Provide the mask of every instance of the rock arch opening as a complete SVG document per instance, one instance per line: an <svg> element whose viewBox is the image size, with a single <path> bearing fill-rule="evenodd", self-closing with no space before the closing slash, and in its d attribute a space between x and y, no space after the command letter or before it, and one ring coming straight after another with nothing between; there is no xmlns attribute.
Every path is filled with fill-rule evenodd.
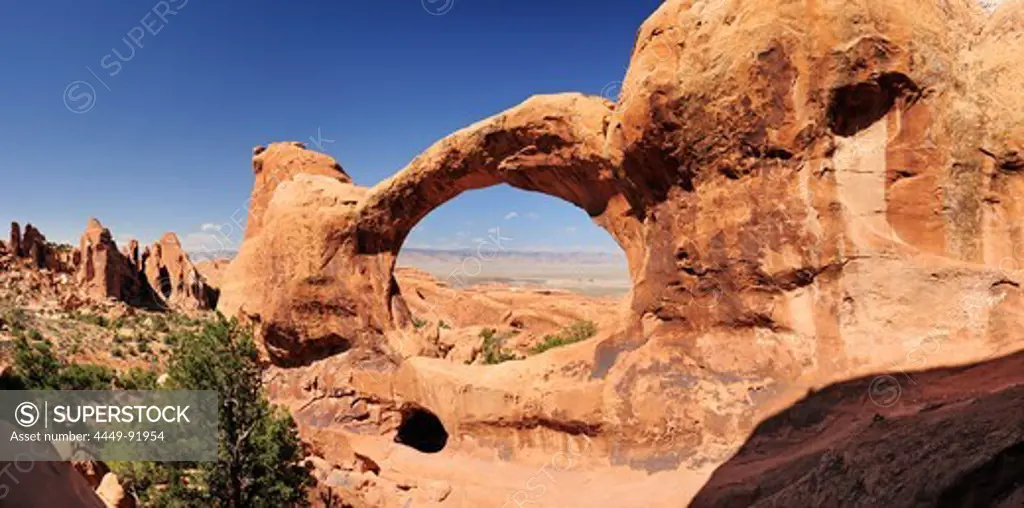
<svg viewBox="0 0 1024 508"><path fill-rule="evenodd" d="M440 419L433 413L424 408L416 406L409 406L401 409L401 422L394 440L396 442L410 447L424 453L437 453L443 450L447 444L449 435Z"/></svg>
<svg viewBox="0 0 1024 508"><path fill-rule="evenodd" d="M411 230L398 253L394 273L396 299L402 307L395 311L408 315L408 323L437 341L440 356L456 363L490 365L527 357L609 333L620 327L625 299L632 287L626 254L611 235L582 210L572 204L541 193L522 191L503 184L483 189L469 191L435 209Z"/></svg>
<svg viewBox="0 0 1024 508"><path fill-rule="evenodd" d="M556 289L597 296L626 294L630 287L629 271L624 251L611 236L583 211L569 203L540 193L520 191L505 185L467 192L435 209L412 229L400 248L396 264L399 274L404 269L414 269L430 274L448 287L465 288L489 284L501 284L516 288Z"/></svg>
<svg viewBox="0 0 1024 508"><path fill-rule="evenodd" d="M360 201L351 230L338 234L353 238L352 253L332 257L341 270L357 273L361 279L371 281L364 286L368 309L381 330L405 329L416 324L393 277L400 250L415 227L429 214L451 200L467 192L505 184L516 189L544 194L575 206L606 231L625 254L631 280L636 280L645 255L642 220L644 213L631 205L614 170L618 164L605 148L605 132L612 110L604 99L574 94L538 96L513 109L460 131L437 143L401 171L370 189ZM361 260L352 268L346 268L344 258L349 255Z"/></svg>

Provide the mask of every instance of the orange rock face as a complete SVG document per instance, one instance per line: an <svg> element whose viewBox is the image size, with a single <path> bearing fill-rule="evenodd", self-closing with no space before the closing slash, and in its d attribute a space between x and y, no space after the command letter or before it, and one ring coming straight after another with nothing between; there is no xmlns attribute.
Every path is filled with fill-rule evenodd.
<svg viewBox="0 0 1024 508"><path fill-rule="evenodd" d="M198 270L208 285L215 289L219 290L222 283L222 279L227 269L230 264L230 260L226 259L216 259L212 260L204 260L195 264L196 270Z"/></svg>
<svg viewBox="0 0 1024 508"><path fill-rule="evenodd" d="M130 259L118 250L110 230L104 227L96 218L89 220L86 230L81 237L79 244L81 260L77 273L79 283L91 297L103 300L110 298L138 305L145 299L146 295L138 277L138 273Z"/></svg>
<svg viewBox="0 0 1024 508"><path fill-rule="evenodd" d="M167 233L144 252L139 262L149 286L164 305L172 308L194 310L215 308L217 295L216 291L206 284L204 277L198 271L182 248L178 237L173 233Z"/></svg>
<svg viewBox="0 0 1024 508"><path fill-rule="evenodd" d="M118 249L109 230L96 219L90 219L87 228L80 241L77 266L77 279L88 295L99 300L113 299L137 306L186 310L209 309L216 305L217 292L209 287L184 252L176 235L169 232L140 255L138 242L132 239L123 252Z"/></svg>
<svg viewBox="0 0 1024 508"><path fill-rule="evenodd" d="M31 224L27 224L23 235L18 222L12 222L9 243L8 247L12 256L27 261L31 267L39 270L44 269L54 272L62 272L70 270L72 266L72 256L70 252L61 250L48 242L45 236Z"/></svg>
<svg viewBox="0 0 1024 508"><path fill-rule="evenodd" d="M8 245L11 252L16 256L21 256L21 240L20 225L16 222L12 222L11 227Z"/></svg>
<svg viewBox="0 0 1024 508"><path fill-rule="evenodd" d="M677 506L696 495L715 467L726 462L760 424L814 390L833 384L866 388L830 391L844 403L817 409L805 422L775 420L765 434L843 417L842 406L871 403L874 383L841 384L868 374L984 362L1022 349L1022 208L1015 200L1024 186L1024 95L1015 84L1024 81L1024 2L1007 2L990 16L967 0L758 2L668 0L642 25L618 103L575 94L536 97L440 140L396 175L370 188L357 187L326 158L293 145L274 145L254 158L257 176L246 239L225 277L220 310L251 319L272 358L287 367L277 397L292 401L301 424L346 421L334 430L356 450L382 464L381 453L422 478L445 479L445 466L480 457L501 460L488 476L466 472L445 496L453 506L475 506L523 494L542 506ZM461 193L501 183L553 195L587 211L626 251L633 286L617 329L603 337L525 359L489 366L454 365L439 357L434 339L410 319L409 305L394 278L395 258L407 234L426 214ZM426 422L425 409L447 430L445 450L432 466L363 435L363 424L399 437L410 420ZM535 499L525 479L552 454L569 453L584 437L589 449L560 480L576 497L552 491ZM774 497L789 505L839 504L844 500L897 499L856 493L856 489L889 488L862 481L843 491L812 490ZM955 483L916 477L901 486L929 502ZM1004 450L985 449L941 461L965 475L967 464L995 461ZM701 499L769 503L768 490L734 496L719 477L717 494ZM1020 423L1011 419L993 424L963 423L978 434ZM912 400L895 398L900 411L921 412ZM913 467L928 467L929 453L913 457ZM496 487L483 477L517 478ZM794 480L806 469L789 464Z"/></svg>
<svg viewBox="0 0 1024 508"><path fill-rule="evenodd" d="M266 147L261 146L253 149L253 161L254 185L250 202L245 238L256 235L260 232L269 202L278 186L299 173L327 176L349 184L351 180L338 163L328 156L307 150L302 143L292 142L290 143L274 143Z"/></svg>

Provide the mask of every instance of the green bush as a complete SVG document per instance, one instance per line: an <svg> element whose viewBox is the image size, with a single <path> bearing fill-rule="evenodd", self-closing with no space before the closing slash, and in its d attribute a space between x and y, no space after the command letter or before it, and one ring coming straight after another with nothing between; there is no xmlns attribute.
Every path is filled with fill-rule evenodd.
<svg viewBox="0 0 1024 508"><path fill-rule="evenodd" d="M578 321L562 329L559 333L552 335L545 335L543 342L535 346L530 350L534 354L539 354L551 349L583 341L595 335L597 331L596 324L591 321Z"/></svg>
<svg viewBox="0 0 1024 508"><path fill-rule="evenodd" d="M37 390L98 390L109 389L116 376L115 372L108 367L89 364L64 364L56 355L49 344L45 342L31 342L23 337L15 341L14 362L9 382L24 389Z"/></svg>
<svg viewBox="0 0 1024 508"><path fill-rule="evenodd" d="M19 333L28 327L30 323L30 318L27 312L23 309L19 307L10 307L0 312L0 324L5 324L15 334Z"/></svg>
<svg viewBox="0 0 1024 508"><path fill-rule="evenodd" d="M157 332L163 333L167 333L171 331L170 327L165 317L161 315L155 315L151 317L152 321L152 329Z"/></svg>
<svg viewBox="0 0 1024 508"><path fill-rule="evenodd" d="M504 333L498 333L496 329L488 328L481 331L479 335L483 340L482 351L484 364L491 365L499 364L508 361L516 360L520 359L517 355L503 348L505 340L511 335Z"/></svg>
<svg viewBox="0 0 1024 508"><path fill-rule="evenodd" d="M428 323L424 320L415 317L412 318L412 323L415 329L423 328Z"/></svg>
<svg viewBox="0 0 1024 508"><path fill-rule="evenodd" d="M136 367L132 367L126 372L119 376L116 382L118 387L127 390L153 390L157 389L157 383L158 375L153 371Z"/></svg>
<svg viewBox="0 0 1024 508"><path fill-rule="evenodd" d="M150 469L137 465L133 466L129 483L140 497L160 506L276 507L309 505L305 494L314 481L304 460L305 452L293 420L286 412L270 404L264 393L262 383L263 369L250 333L235 322L221 318L197 331L182 333L172 353L168 375L170 389L214 390L220 393L219 428L219 459L215 462L168 465ZM148 488L158 484L161 488Z"/></svg>
<svg viewBox="0 0 1024 508"><path fill-rule="evenodd" d="M84 313L86 314L73 313L72 317L80 321L100 327L107 328L109 325L109 320L104 316L96 314Z"/></svg>
<svg viewBox="0 0 1024 508"><path fill-rule="evenodd" d="M68 390L106 390L111 389L113 381L116 377L115 371L105 366L90 364L68 364L63 367L59 375L61 389Z"/></svg>

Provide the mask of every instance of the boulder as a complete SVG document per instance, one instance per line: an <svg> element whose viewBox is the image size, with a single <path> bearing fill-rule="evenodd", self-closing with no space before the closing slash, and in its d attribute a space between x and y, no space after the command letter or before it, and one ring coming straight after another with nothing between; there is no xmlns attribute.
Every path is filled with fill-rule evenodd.
<svg viewBox="0 0 1024 508"><path fill-rule="evenodd" d="M120 484L116 475L108 472L104 475L100 484L95 491L107 508L134 508L136 505L133 498L126 493Z"/></svg>

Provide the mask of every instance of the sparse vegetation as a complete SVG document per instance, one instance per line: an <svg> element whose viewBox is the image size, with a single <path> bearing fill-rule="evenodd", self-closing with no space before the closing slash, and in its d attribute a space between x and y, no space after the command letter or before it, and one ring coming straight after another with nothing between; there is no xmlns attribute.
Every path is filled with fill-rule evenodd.
<svg viewBox="0 0 1024 508"><path fill-rule="evenodd" d="M222 318L196 331L182 332L173 351L168 373L170 389L217 390L221 397L219 435L219 460L215 462L160 464L132 463L113 463L112 467L124 481L124 486L149 506L307 506L306 492L314 481L304 460L305 452L291 416L268 402L262 387L262 370L251 334L236 323Z"/></svg>
<svg viewBox="0 0 1024 508"><path fill-rule="evenodd" d="M439 320L438 325L439 329L451 329L451 326L443 320Z"/></svg>
<svg viewBox="0 0 1024 508"><path fill-rule="evenodd" d="M424 327L427 323L427 321L421 319L416 317L412 317L412 323L414 327L414 328L419 329Z"/></svg>
<svg viewBox="0 0 1024 508"><path fill-rule="evenodd" d="M1 384L8 389L53 390L96 390L109 389L117 376L114 370L104 366L89 364L63 362L53 350L52 345L44 339L40 340L20 335L15 341L14 364L10 372L5 372Z"/></svg>
<svg viewBox="0 0 1024 508"><path fill-rule="evenodd" d="M78 321L94 325L103 328L107 328L110 324L109 320L103 315L85 312L85 313L75 311L70 313L69 317Z"/></svg>
<svg viewBox="0 0 1024 508"><path fill-rule="evenodd" d="M152 330L161 333L169 333L171 329L164 316L160 315L154 315L151 319L152 326Z"/></svg>
<svg viewBox="0 0 1024 508"><path fill-rule="evenodd" d="M47 242L46 246L50 249L60 253L69 253L75 248L71 245L62 243Z"/></svg>
<svg viewBox="0 0 1024 508"><path fill-rule="evenodd" d="M530 349L533 354L539 354L551 349L583 341L595 335L597 331L596 323L588 320L586 321L577 321L565 327L556 334L544 335L544 341Z"/></svg>
<svg viewBox="0 0 1024 508"><path fill-rule="evenodd" d="M489 365L499 364L508 361L522 359L503 347L506 339L511 335L508 333L498 333L496 329L492 328L486 328L480 332L480 336L483 340L482 351L483 359L483 363Z"/></svg>
<svg viewBox="0 0 1024 508"><path fill-rule="evenodd" d="M118 386L126 390L153 390L157 388L157 381L158 377L155 371L133 367L119 377L117 381Z"/></svg>
<svg viewBox="0 0 1024 508"><path fill-rule="evenodd" d="M3 309L0 313L0 325L5 325L11 332L16 334L28 327L30 324L30 319L28 314L24 309L15 306Z"/></svg>

